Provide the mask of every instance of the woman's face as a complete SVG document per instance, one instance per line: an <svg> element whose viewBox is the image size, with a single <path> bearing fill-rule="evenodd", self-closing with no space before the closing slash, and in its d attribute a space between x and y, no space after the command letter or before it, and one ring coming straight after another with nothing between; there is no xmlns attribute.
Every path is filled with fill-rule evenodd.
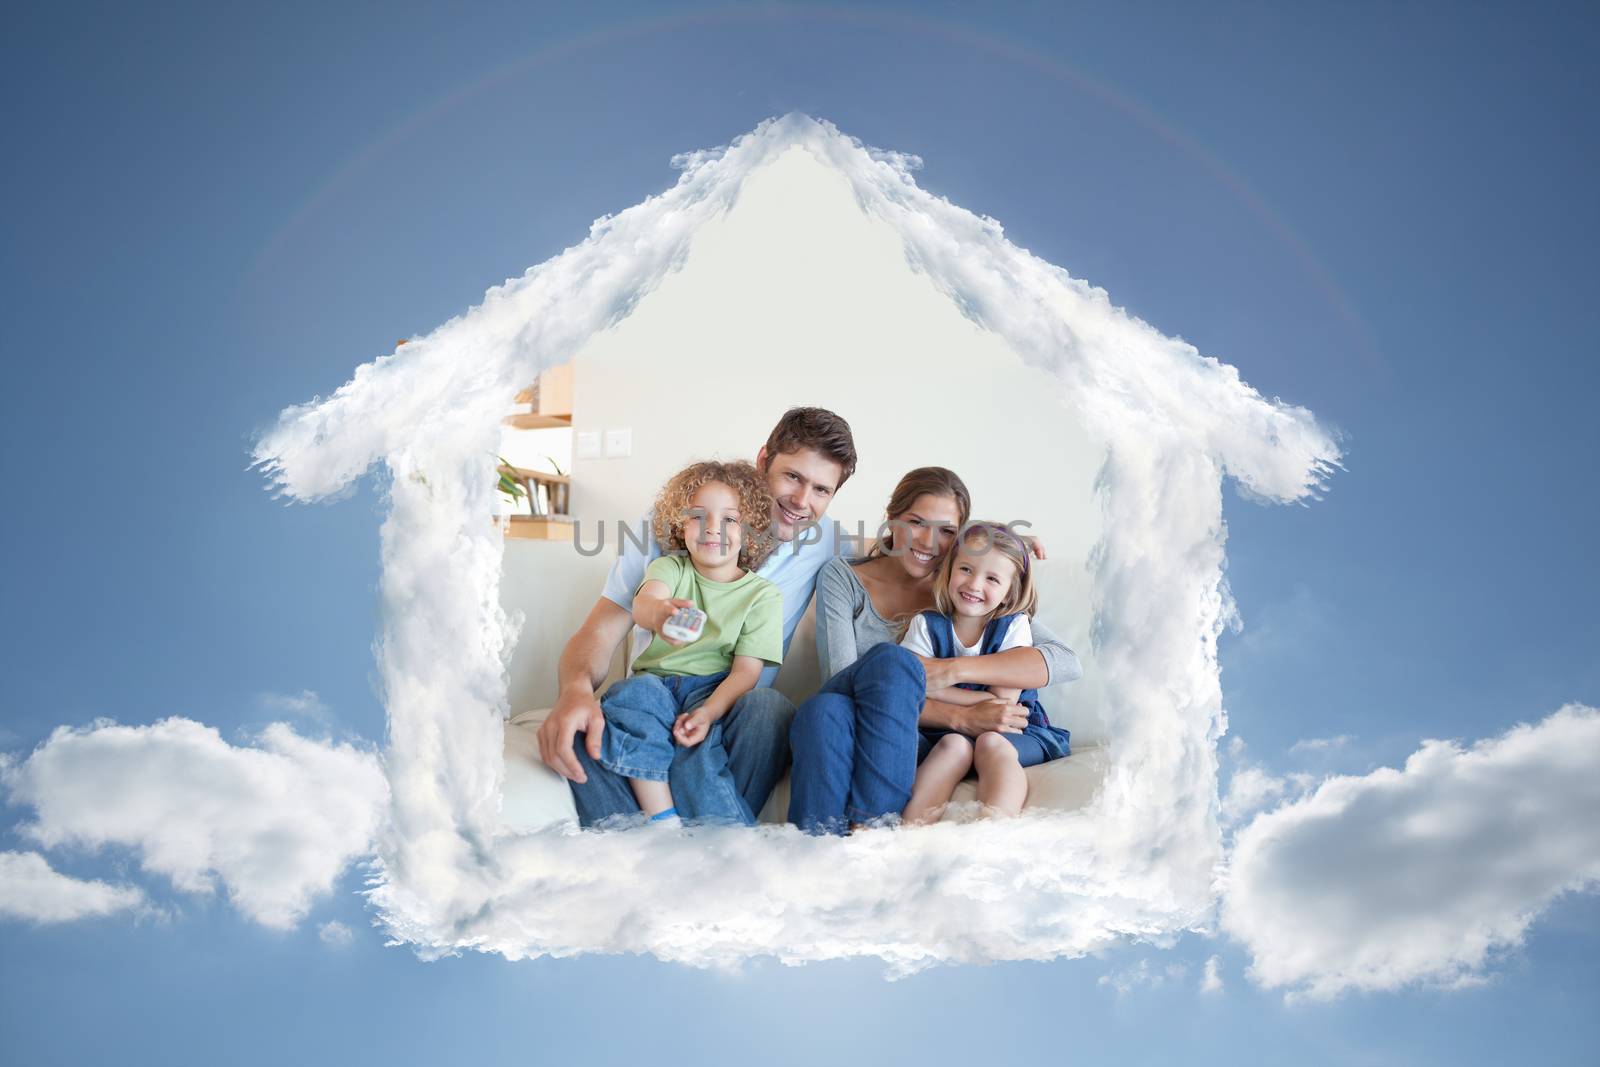
<svg viewBox="0 0 1600 1067"><path fill-rule="evenodd" d="M720 482L708 482L697 490L691 499L684 525L683 535L686 547L692 559L704 566L717 567L737 558L742 542L741 515L737 493L729 486Z"/></svg>
<svg viewBox="0 0 1600 1067"><path fill-rule="evenodd" d="M954 496L925 494L916 498L904 513L890 518L892 537L891 557L898 559L908 575L914 578L924 578L934 573L942 556L949 550L962 519Z"/></svg>

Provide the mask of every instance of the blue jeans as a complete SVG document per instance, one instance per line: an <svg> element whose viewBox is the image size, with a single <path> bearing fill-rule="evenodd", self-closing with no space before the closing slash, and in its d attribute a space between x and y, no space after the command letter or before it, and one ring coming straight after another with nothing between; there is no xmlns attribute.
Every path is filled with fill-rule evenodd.
<svg viewBox="0 0 1600 1067"><path fill-rule="evenodd" d="M852 821L862 822L901 812L909 801L917 763L919 734L917 724L926 696L926 674L914 654L887 641L869 648L857 661L834 675L817 694L800 706L790 732L794 763L789 819L807 833L843 833Z"/></svg>
<svg viewBox="0 0 1600 1067"><path fill-rule="evenodd" d="M666 782L677 749L671 730L679 714L693 710L708 699L728 674L724 672L708 676L658 675L643 673L615 682L603 695L600 702L607 726L602 735L600 765L624 778Z"/></svg>
<svg viewBox="0 0 1600 1067"><path fill-rule="evenodd" d="M774 689L757 687L740 698L723 718L711 726L705 739L695 747L674 749L667 775L675 806L684 821L727 822L752 825L788 764L788 728L795 712L792 703ZM574 739L574 754L586 773L586 783L569 782L581 826L593 827L613 817L637 814L640 810L625 775L611 771L589 756L581 732ZM602 706L617 688L635 680L630 678L614 683L602 697ZM602 738L602 750L612 730L609 724Z"/></svg>

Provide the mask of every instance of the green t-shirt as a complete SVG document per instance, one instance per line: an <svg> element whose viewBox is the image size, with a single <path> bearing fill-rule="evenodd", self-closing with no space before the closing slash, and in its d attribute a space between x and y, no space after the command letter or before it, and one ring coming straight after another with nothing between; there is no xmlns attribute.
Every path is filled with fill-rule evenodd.
<svg viewBox="0 0 1600 1067"><path fill-rule="evenodd" d="M775 584L750 571L733 582L714 582L699 575L686 555L666 555L649 562L644 581L658 580L668 585L670 597L688 600L708 616L700 638L691 644L675 647L657 636L633 664L633 672L666 675L710 676L729 670L734 655L755 657L771 664L781 663L783 654L783 619L781 591Z"/></svg>

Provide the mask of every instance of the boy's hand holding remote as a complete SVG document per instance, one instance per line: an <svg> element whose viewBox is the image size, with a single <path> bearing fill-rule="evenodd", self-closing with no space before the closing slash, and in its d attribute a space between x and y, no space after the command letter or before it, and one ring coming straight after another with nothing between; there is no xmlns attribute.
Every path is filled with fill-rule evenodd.
<svg viewBox="0 0 1600 1067"><path fill-rule="evenodd" d="M645 583L634 599L633 616L636 624L653 633L669 644L680 647L688 643L663 632L663 626L682 608L695 608L693 601L681 598L673 598L665 595L669 590L664 582L652 581Z"/></svg>

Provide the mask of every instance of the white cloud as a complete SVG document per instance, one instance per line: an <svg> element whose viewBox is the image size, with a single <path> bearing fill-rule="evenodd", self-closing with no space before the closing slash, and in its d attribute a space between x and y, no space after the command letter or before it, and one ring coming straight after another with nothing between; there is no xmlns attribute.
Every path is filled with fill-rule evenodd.
<svg viewBox="0 0 1600 1067"><path fill-rule="evenodd" d="M1231 766L1226 789L1220 796L1219 815L1222 826L1226 829L1236 828L1250 817L1259 812L1302 794L1314 784L1317 778L1302 771L1280 776L1249 760L1246 741L1236 735L1229 739L1226 751Z"/></svg>
<svg viewBox="0 0 1600 1067"><path fill-rule="evenodd" d="M1305 739L1295 742L1289 749L1290 753L1317 752L1328 752L1344 748L1352 739L1349 735L1340 735L1332 737Z"/></svg>
<svg viewBox="0 0 1600 1067"><path fill-rule="evenodd" d="M108 915L141 908L146 900L139 888L73 878L55 871L40 854L33 852L0 851L0 917L19 919L41 923L53 923Z"/></svg>
<svg viewBox="0 0 1600 1067"><path fill-rule="evenodd" d="M1221 974L1220 958L1214 954L1206 960L1200 984L1200 993L1208 995L1220 995L1224 989L1224 984Z"/></svg>
<svg viewBox="0 0 1600 1067"><path fill-rule="evenodd" d="M1184 982L1188 974L1188 966L1180 962L1169 964L1163 967L1152 967L1147 958L1128 968L1099 977L1097 984L1110 987L1121 997L1140 989L1158 989L1166 985Z"/></svg>
<svg viewBox="0 0 1600 1067"><path fill-rule="evenodd" d="M1237 833L1225 883L1221 928L1253 952L1252 978L1263 986L1324 999L1351 990L1386 990L1419 983L1452 986L1480 981L1496 953L1517 947L1530 924L1561 893L1595 887L1600 873L1600 711L1571 704L1534 725L1523 725L1466 749L1447 741L1426 741L1401 770L1385 768L1364 776L1330 778L1309 795L1258 817Z"/></svg>
<svg viewBox="0 0 1600 1067"><path fill-rule="evenodd" d="M329 921L318 926L318 935L321 941L331 946L339 948L349 946L353 941L354 935L352 930L344 923L337 921Z"/></svg>
<svg viewBox="0 0 1600 1067"><path fill-rule="evenodd" d="M732 966L759 954L790 963L849 957L881 959L894 977L941 963L974 963L1074 956L1107 947L1120 937L1156 937L1172 923L1172 901L1141 899L1149 869L1128 852L1140 839L1090 819L1027 814L1016 819L899 830L872 830L843 839L811 837L790 826L582 832L567 827L505 837L497 843L495 896L471 915L448 911L449 924L419 901L399 898L407 883L389 878L371 893L394 934L434 956L468 946L513 958L647 952L660 959L700 966ZM1204 921L1212 906L1208 895L1195 905L1183 902L1188 926ZM1098 884L1128 886L1130 898L1105 898L1092 890Z"/></svg>
<svg viewBox="0 0 1600 1067"><path fill-rule="evenodd" d="M1289 787L1289 780L1271 774L1260 767L1251 765L1236 769L1231 776L1227 793L1222 797L1220 808L1221 819L1226 826L1236 824L1248 816L1263 809L1281 799Z"/></svg>
<svg viewBox="0 0 1600 1067"><path fill-rule="evenodd" d="M1315 497L1340 455L1334 439L1306 410L1261 396L1227 366L1128 314L1099 290L1007 241L999 224L917 188L911 157L867 148L828 125L799 115L768 122L725 148L685 155L673 189L595 223L587 239L488 293L480 305L356 371L332 396L286 410L260 440L255 458L283 494L304 501L336 497L377 462L388 466L390 511L383 526L383 623L378 655L389 718L394 824L379 840L383 882L373 895L391 932L432 952L471 946L517 956L635 951L707 965L765 953L789 960L879 955L901 969L943 960L1042 958L1089 949L1123 933L1146 936L1187 928L1207 916L1222 845L1216 821L1216 740L1224 728L1215 641L1233 612L1223 580L1222 477L1256 498L1288 502ZM1105 536L1091 563L1101 704L1114 729L1111 770L1092 808L1053 818L822 842L780 829L679 838L657 835L501 834L499 823L506 657L518 625L498 607L504 541L485 518L496 510L492 466L507 401L540 367L564 361L688 262L690 241L700 226L729 214L749 176L796 145L836 171L860 211L899 241L896 270L910 264L975 325L992 331L1029 364L1053 371L1085 432L1108 449L1097 499Z"/></svg>
<svg viewBox="0 0 1600 1067"><path fill-rule="evenodd" d="M293 926L354 858L368 854L382 811L387 786L375 755L348 745L307 740L282 723L267 726L254 746L231 746L211 727L174 717L145 727L99 723L87 729L59 728L28 759L3 771L12 801L33 806L36 817L20 831L43 845L124 846L134 849L144 870L167 876L180 891L210 893L220 880L235 907L260 923L279 928Z"/></svg>
<svg viewBox="0 0 1600 1067"><path fill-rule="evenodd" d="M258 703L272 714L291 715L323 723L328 722L331 718L331 711L316 692L311 690L302 690L297 693L262 693L258 699Z"/></svg>

